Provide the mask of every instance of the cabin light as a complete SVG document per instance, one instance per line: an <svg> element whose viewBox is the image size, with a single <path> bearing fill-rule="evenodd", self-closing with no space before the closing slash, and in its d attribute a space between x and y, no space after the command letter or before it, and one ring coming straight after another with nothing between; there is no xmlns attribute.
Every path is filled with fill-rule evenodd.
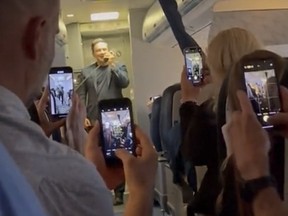
<svg viewBox="0 0 288 216"><path fill-rule="evenodd" d="M74 17L74 14L67 14L67 17L70 18Z"/></svg>
<svg viewBox="0 0 288 216"><path fill-rule="evenodd" d="M99 21L114 20L119 18L119 12L106 12L102 13L95 13L91 14L91 21Z"/></svg>

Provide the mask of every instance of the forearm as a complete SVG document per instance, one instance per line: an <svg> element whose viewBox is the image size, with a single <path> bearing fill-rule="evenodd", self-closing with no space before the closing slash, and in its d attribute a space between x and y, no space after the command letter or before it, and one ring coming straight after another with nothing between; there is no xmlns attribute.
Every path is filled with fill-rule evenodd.
<svg viewBox="0 0 288 216"><path fill-rule="evenodd" d="M134 215L141 216L151 216L153 213L153 190L150 190L150 192L145 191L136 193L130 193L125 209L124 216L136 216Z"/></svg>
<svg viewBox="0 0 288 216"><path fill-rule="evenodd" d="M127 71L126 66L123 65L123 66L112 68L112 73L114 74L116 81L119 86L119 87L124 88L126 88L129 84L128 72Z"/></svg>
<svg viewBox="0 0 288 216"><path fill-rule="evenodd" d="M255 216L286 216L288 215L288 211L284 204L280 198L275 188L273 187L268 187L270 188L263 189L256 197L253 203L253 211Z"/></svg>
<svg viewBox="0 0 288 216"><path fill-rule="evenodd" d="M159 2L167 19L169 23L173 33L179 45L182 52L185 48L193 46L198 46L197 42L186 32L182 19L182 17L178 10L178 6L176 0L159 0Z"/></svg>

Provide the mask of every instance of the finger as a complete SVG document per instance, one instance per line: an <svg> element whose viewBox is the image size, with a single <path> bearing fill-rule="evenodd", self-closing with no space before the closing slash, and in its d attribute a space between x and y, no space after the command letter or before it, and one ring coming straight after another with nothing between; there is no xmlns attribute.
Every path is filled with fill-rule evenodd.
<svg viewBox="0 0 288 216"><path fill-rule="evenodd" d="M118 149L115 153L118 158L124 163L122 164L126 164L134 158L127 150L123 149Z"/></svg>
<svg viewBox="0 0 288 216"><path fill-rule="evenodd" d="M186 69L184 65L181 75L181 82L183 82L187 79L186 76Z"/></svg>
<svg viewBox="0 0 288 216"><path fill-rule="evenodd" d="M250 114L254 113L254 111L251 103L245 92L241 90L239 90L238 92L237 90L237 95L240 105L241 109L243 113Z"/></svg>
<svg viewBox="0 0 288 216"><path fill-rule="evenodd" d="M142 156L148 155L150 152L154 152L155 151L152 144L149 139L147 135L137 126L136 125L135 131L137 139L139 140L141 145L142 151Z"/></svg>
<svg viewBox="0 0 288 216"><path fill-rule="evenodd" d="M58 121L52 123L52 129L53 131L60 128L61 127L65 125L66 119L65 118Z"/></svg>
<svg viewBox="0 0 288 216"><path fill-rule="evenodd" d="M208 75L204 77L203 84L206 85L211 83L212 81L212 79L210 75Z"/></svg>
<svg viewBox="0 0 288 216"><path fill-rule="evenodd" d="M77 94L75 93L73 93L72 99L72 103L71 112L78 112L79 111L78 106Z"/></svg>
<svg viewBox="0 0 288 216"><path fill-rule="evenodd" d="M49 99L49 92L48 87L45 87L45 88L40 99L38 104L39 108L40 109L42 110L46 108L46 105Z"/></svg>
<svg viewBox="0 0 288 216"><path fill-rule="evenodd" d="M286 87L282 86L280 88L281 97L282 101L282 105L283 111L288 112L288 89Z"/></svg>
<svg viewBox="0 0 288 216"><path fill-rule="evenodd" d="M275 115L274 115L270 117L269 116L268 122L273 125L288 125L288 113L279 113Z"/></svg>
<svg viewBox="0 0 288 216"><path fill-rule="evenodd" d="M92 148L101 146L100 145L100 126L98 121L96 121L95 125L89 132L87 140L87 146L88 144L87 148Z"/></svg>
<svg viewBox="0 0 288 216"><path fill-rule="evenodd" d="M99 121L95 121L95 123L93 129L91 131L96 134L99 135L100 133L100 125Z"/></svg>
<svg viewBox="0 0 288 216"><path fill-rule="evenodd" d="M142 147L138 146L137 145L136 152L136 156L142 156Z"/></svg>

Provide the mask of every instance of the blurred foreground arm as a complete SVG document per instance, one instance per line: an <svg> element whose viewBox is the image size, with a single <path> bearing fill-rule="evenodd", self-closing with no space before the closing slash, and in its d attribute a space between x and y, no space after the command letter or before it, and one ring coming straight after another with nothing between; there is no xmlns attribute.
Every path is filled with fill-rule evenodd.
<svg viewBox="0 0 288 216"><path fill-rule="evenodd" d="M93 163L94 163L109 189L114 189L126 180L129 190L129 198L125 208L125 216L152 216L154 182L157 168L157 154L151 143L145 134L138 128L136 128L136 136L139 143L136 151L137 157L133 156L125 150L118 150L116 153L123 163L123 167L110 167L106 165L101 148L100 139L100 126L98 122L96 122L95 126L89 133L86 145L85 153L85 157Z"/></svg>
<svg viewBox="0 0 288 216"><path fill-rule="evenodd" d="M136 136L139 143L137 150L137 158L133 156L125 150L118 150L116 153L118 157L122 160L124 166L124 170L127 184L129 189L129 196L128 201L125 208L124 216L151 216L153 207L154 184L156 175L157 165L157 160L158 156L152 144L147 137L137 126L136 131Z"/></svg>
<svg viewBox="0 0 288 216"><path fill-rule="evenodd" d="M247 181L256 179L270 175L269 170L269 160L268 153L270 149L270 142L266 131L261 126L257 119L247 95L243 91L238 91L238 97L241 107L241 111L237 111L232 114L231 121L227 123L227 135L231 145L232 153L234 156L237 167L243 180ZM259 191L254 198L251 204L255 216L284 216L288 215L288 212L274 187L267 187Z"/></svg>

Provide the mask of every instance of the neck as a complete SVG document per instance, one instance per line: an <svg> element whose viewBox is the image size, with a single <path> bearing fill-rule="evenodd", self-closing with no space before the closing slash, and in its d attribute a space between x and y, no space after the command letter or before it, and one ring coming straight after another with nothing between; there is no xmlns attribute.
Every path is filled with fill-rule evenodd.
<svg viewBox="0 0 288 216"><path fill-rule="evenodd" d="M27 89L25 88L27 87L23 88L23 83L16 83L14 77L9 79L7 73L9 73L9 71L4 71L6 74L7 75L0 73L0 85L7 89L8 90L12 92L26 105L28 100L27 99L27 91L23 91L23 89ZM20 80L20 78L17 78L17 80Z"/></svg>

